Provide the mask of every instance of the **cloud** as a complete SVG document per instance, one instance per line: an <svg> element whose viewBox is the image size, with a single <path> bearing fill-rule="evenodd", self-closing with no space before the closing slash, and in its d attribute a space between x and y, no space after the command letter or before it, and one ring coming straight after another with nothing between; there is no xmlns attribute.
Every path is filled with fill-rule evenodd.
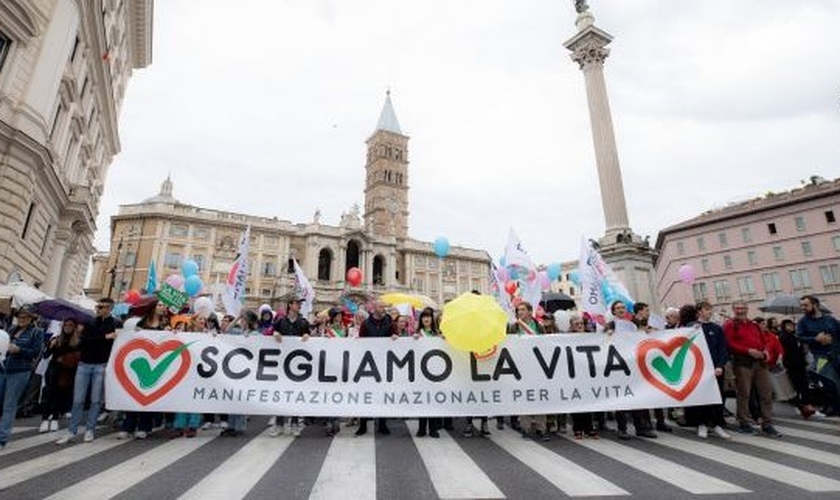
<svg viewBox="0 0 840 500"><path fill-rule="evenodd" d="M493 0L479 2L409 1L188 1L156 2L153 65L133 75L120 121L123 150L111 167L99 219L98 248L108 248L110 218L120 204L137 202L155 193L168 172L173 174L176 197L189 204L304 222L320 207L326 222L337 223L341 212L363 199L365 141L373 131L388 86L403 130L409 135L411 235L428 240L444 234L455 244L479 247L497 256L512 225L537 261L548 262L576 258L580 236L599 237L604 229L583 77L561 43L574 35L572 2ZM840 67L831 57L831 48L840 46L840 6L828 0L807 2L699 0L680 2L648 0L633 2L590 1L598 25L615 36L606 74L631 223L636 232L654 237L661 228L731 200L796 186L799 180L816 173L828 178L840 177L840 149L837 98Z"/></svg>

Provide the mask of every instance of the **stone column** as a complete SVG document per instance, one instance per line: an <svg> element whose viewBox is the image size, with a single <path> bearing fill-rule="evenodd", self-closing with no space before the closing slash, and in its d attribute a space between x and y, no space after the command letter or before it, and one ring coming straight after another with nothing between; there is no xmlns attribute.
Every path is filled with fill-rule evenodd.
<svg viewBox="0 0 840 500"><path fill-rule="evenodd" d="M605 47L611 42L612 36L591 24L594 19L586 16L583 23L577 23L581 31L563 45L572 52L571 59L578 63L584 74L595 154L606 227L606 236L610 237L629 229L629 223L618 156L604 75L604 61L609 54L609 49Z"/></svg>
<svg viewBox="0 0 840 500"><path fill-rule="evenodd" d="M43 291L49 295L53 296L57 296L63 268L67 251L73 235L69 229L58 229L55 233L52 246L53 250L50 260L43 287Z"/></svg>

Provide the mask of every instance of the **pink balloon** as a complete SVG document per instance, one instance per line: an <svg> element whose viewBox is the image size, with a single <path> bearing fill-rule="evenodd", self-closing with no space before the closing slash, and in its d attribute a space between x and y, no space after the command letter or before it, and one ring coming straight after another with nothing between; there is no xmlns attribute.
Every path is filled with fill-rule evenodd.
<svg viewBox="0 0 840 500"><path fill-rule="evenodd" d="M694 268L689 264L684 264L678 269L677 274L681 282L685 284L690 285L694 282L696 278Z"/></svg>
<svg viewBox="0 0 840 500"><path fill-rule="evenodd" d="M548 275L547 271L540 271L537 276L540 286L542 290L548 290L551 284L551 280Z"/></svg>
<svg viewBox="0 0 840 500"><path fill-rule="evenodd" d="M496 274L498 282L504 283L508 281L510 277L508 271L505 267L501 267L496 270Z"/></svg>
<svg viewBox="0 0 840 500"><path fill-rule="evenodd" d="M184 280L183 276L175 274L172 274L166 278L165 283L169 285L178 290L183 290Z"/></svg>

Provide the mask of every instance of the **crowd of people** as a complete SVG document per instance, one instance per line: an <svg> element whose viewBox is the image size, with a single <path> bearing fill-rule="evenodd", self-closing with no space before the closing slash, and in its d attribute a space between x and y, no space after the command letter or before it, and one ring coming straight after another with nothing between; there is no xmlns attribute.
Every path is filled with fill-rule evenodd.
<svg viewBox="0 0 840 500"><path fill-rule="evenodd" d="M103 421L105 371L115 337L127 329L202 332L215 335L272 336L278 343L287 337L369 338L438 337L439 312L429 308L407 316L379 301L352 312L345 307L333 307L309 319L300 314L301 300L290 300L282 314L276 314L267 304L256 311L244 309L238 317L223 315L172 314L163 302L149 301L136 319L113 317L113 301L105 297L96 303L96 319L83 325L70 318L61 323L60 330L47 338L32 307L25 306L13 312L12 317L0 317L0 326L9 332L10 342L5 361L0 364L0 449L8 442L20 402L40 373L43 381L37 397L42 418L40 433L57 432L68 414L67 427L55 443L62 445L76 440L84 423L84 442L95 440L97 423ZM577 413L569 415L523 415L495 417L496 429L512 428L522 433L522 437L547 442L552 433L565 432L570 419L574 439L596 439L615 422L618 439L632 439L628 425L632 421L636 436L655 440L658 432L674 432L666 416L680 425L695 428L699 437L729 439L731 431L780 437L773 424L773 378L783 369L794 391L791 401L804 419L840 413L840 324L833 316L822 312L816 296L801 297L802 316L799 320L750 317L747 303L733 303L733 316L720 324L713 322L714 306L707 301L666 310L664 328L695 327L706 339L722 399L736 397L735 425L727 424L725 404L687 407L683 410L656 408L608 413ZM515 320L509 326L508 335L582 334L607 335L653 331L649 305L639 302L630 306L618 300L610 305L611 321L599 326L587 315L568 310L548 314L526 302L516 303ZM187 413L126 412L113 419L118 439L145 439L155 431L172 438L196 436L198 430L220 429L222 436L238 436L247 430L248 416ZM320 422L302 415L275 415L268 420L268 436L299 435L305 425L322 424L328 437L337 434L343 426L354 426L356 436L368 433L369 418L327 418ZM452 418L420 418L416 436L438 438L441 430L455 431ZM465 437L491 435L489 417L466 418L461 431ZM383 436L391 433L385 418L376 419L375 431Z"/></svg>

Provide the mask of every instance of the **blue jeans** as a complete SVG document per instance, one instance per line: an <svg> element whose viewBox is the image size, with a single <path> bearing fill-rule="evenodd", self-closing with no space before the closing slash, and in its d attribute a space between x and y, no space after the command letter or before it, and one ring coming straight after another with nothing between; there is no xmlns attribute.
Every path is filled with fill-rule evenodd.
<svg viewBox="0 0 840 500"><path fill-rule="evenodd" d="M21 372L8 374L4 372L0 372L0 401L2 401L2 417L0 417L0 445L4 445L7 441L12 429L16 414L19 400L26 389L30 378L30 372Z"/></svg>
<svg viewBox="0 0 840 500"><path fill-rule="evenodd" d="M173 425L174 429L197 429L201 425L202 415L197 413L176 413Z"/></svg>
<svg viewBox="0 0 840 500"><path fill-rule="evenodd" d="M75 434L82 419L84 410L84 406L88 390L90 387L90 404L86 424L86 430L94 432L101 407L104 385L105 364L88 364L79 362L77 369L74 386L72 412L71 420L68 429L71 434Z"/></svg>

